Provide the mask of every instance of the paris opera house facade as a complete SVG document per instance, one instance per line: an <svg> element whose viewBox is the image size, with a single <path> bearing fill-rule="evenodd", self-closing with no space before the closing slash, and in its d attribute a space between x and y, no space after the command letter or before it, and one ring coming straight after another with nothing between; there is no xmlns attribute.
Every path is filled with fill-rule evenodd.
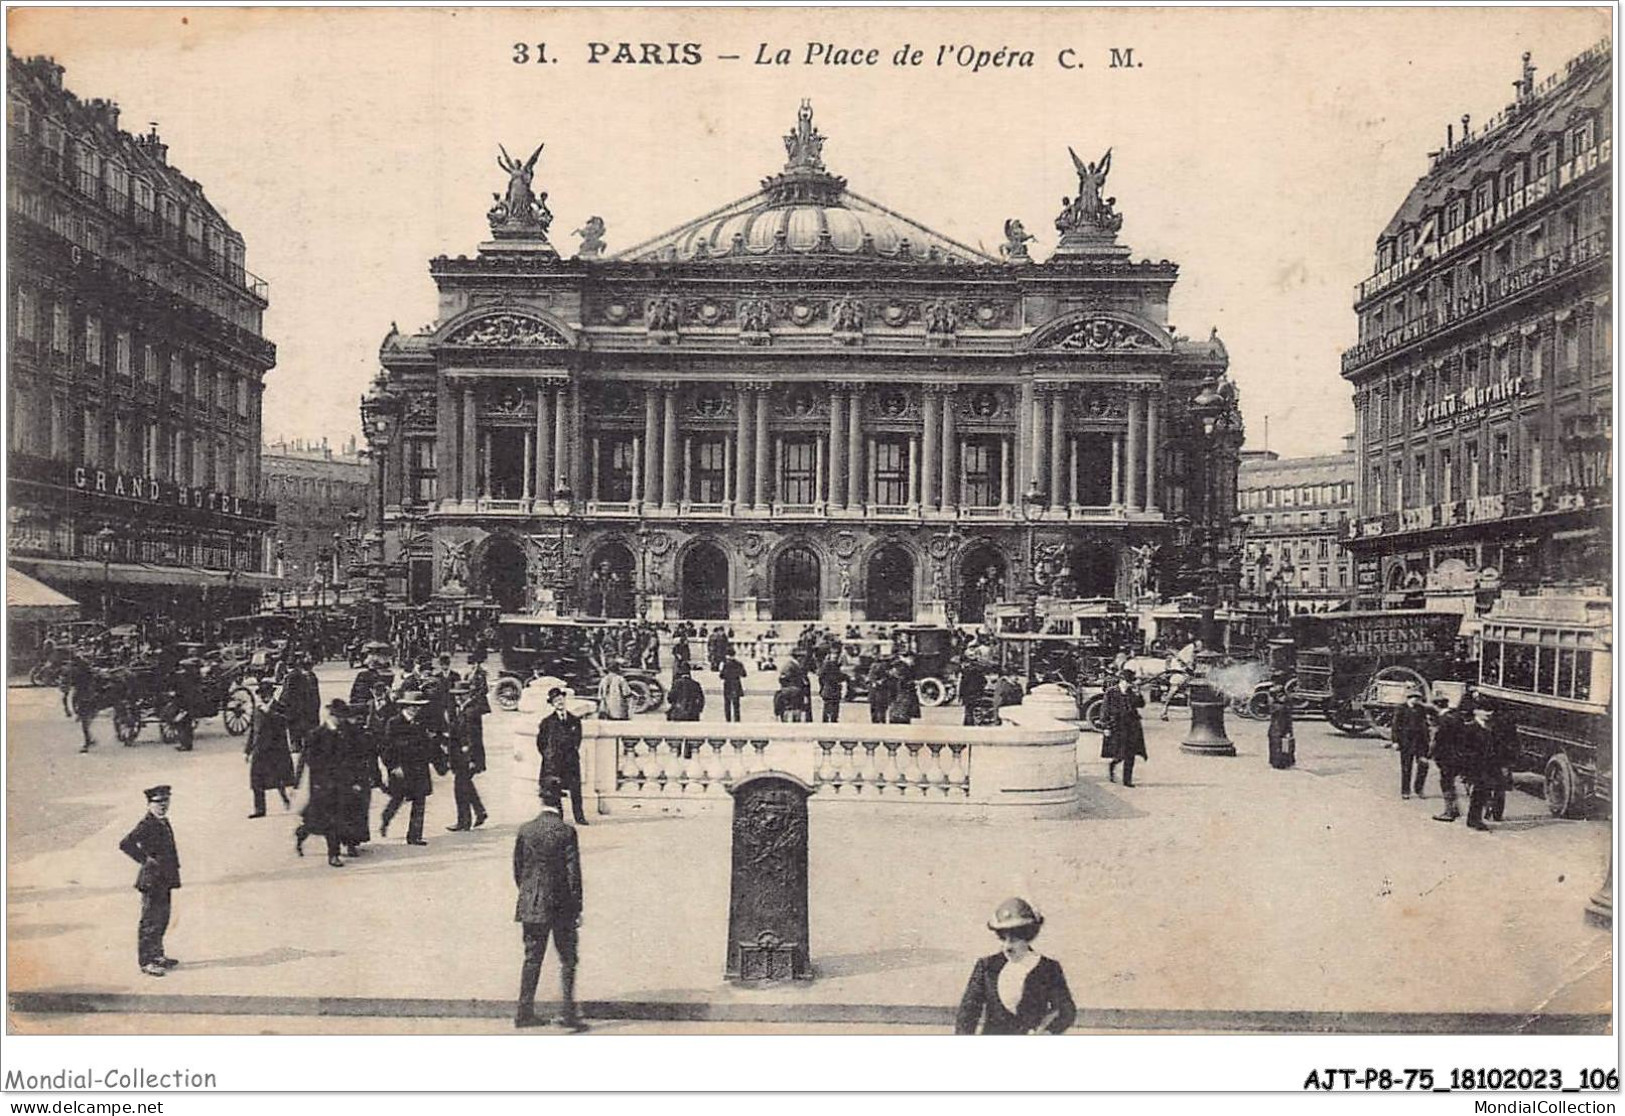
<svg viewBox="0 0 1625 1116"><path fill-rule="evenodd" d="M510 183L489 214L493 238L474 255L431 261L441 311L435 324L410 336L392 328L381 347L382 372L362 406L369 439L382 460L385 567L390 597L415 603L487 602L506 610L675 619L976 621L990 600L1026 591L1085 598L1188 590L1229 563L1241 423L1221 341L1174 336L1166 320L1177 264L1134 260L1118 238L1123 218L1101 191L1111 158L1077 164L1079 189L1057 218L1058 246L1042 263L1031 257L1020 221L1008 221L998 257L961 244L852 191L823 164L823 140L805 103L785 141L789 161L750 196L618 253L605 253L602 221L588 221L574 259L555 250L535 161L501 156Z"/></svg>

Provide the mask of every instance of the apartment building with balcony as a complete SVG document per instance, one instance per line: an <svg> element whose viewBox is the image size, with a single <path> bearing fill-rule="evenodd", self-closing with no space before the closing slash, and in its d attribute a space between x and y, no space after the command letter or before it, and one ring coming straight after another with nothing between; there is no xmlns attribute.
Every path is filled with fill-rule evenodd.
<svg viewBox="0 0 1625 1116"><path fill-rule="evenodd" d="M1268 608L1274 612L1326 611L1348 602L1355 594L1354 565L1344 540L1355 503L1356 454L1351 434L1342 453L1284 458L1271 451L1243 451L1239 474L1238 514L1246 524L1246 545L1241 567L1240 602L1253 607Z"/></svg>

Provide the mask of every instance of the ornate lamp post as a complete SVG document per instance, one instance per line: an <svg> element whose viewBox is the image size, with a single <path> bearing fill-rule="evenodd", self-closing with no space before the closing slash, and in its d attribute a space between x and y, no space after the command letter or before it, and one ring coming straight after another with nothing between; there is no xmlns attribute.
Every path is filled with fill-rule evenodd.
<svg viewBox="0 0 1625 1116"><path fill-rule="evenodd" d="M558 575L555 593L555 610L558 615L565 615L570 607L570 589L574 579L568 552L568 539L570 523L574 510L574 494L567 481L561 479L555 488L554 502L565 510L559 518Z"/></svg>
<svg viewBox="0 0 1625 1116"><path fill-rule="evenodd" d="M1026 526L1026 537L1028 588L1028 606L1036 614L1036 602L1040 587L1037 580L1036 537L1036 520L1042 513L1045 501L1044 493L1035 477L1030 482L1021 499L1021 513Z"/></svg>
<svg viewBox="0 0 1625 1116"><path fill-rule="evenodd" d="M398 397L390 390L384 373L380 371L371 391L361 399L360 406L370 454L376 464L375 485L375 529L368 535L375 543L373 584L372 633L376 641L385 637L385 603L387 572L384 527L385 505L385 476L387 453L391 440L391 421L399 401Z"/></svg>
<svg viewBox="0 0 1625 1116"><path fill-rule="evenodd" d="M1202 589L1201 626L1203 642L1210 648L1216 647L1216 614L1219 592L1215 531L1219 488L1216 455L1227 407L1225 399L1210 385L1205 387L1191 403L1191 412L1200 423L1206 443L1202 472L1202 518L1197 532L1201 558L1199 574ZM1235 756L1237 751L1227 736L1224 721L1225 698L1208 683L1194 679L1187 687L1191 716L1190 731L1181 745L1181 751L1202 755Z"/></svg>
<svg viewBox="0 0 1625 1116"><path fill-rule="evenodd" d="M102 621L105 626L111 626L110 565L119 536L111 526L105 526L94 535L97 546L97 552L101 558L103 567Z"/></svg>

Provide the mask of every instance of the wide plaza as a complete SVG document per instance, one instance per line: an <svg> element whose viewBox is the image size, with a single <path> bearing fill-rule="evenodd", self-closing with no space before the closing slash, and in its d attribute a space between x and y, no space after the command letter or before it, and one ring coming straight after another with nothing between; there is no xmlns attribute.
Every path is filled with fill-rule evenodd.
<svg viewBox="0 0 1625 1116"><path fill-rule="evenodd" d="M726 811L687 817L599 816L580 834L586 897L579 994L607 1030L945 1030L974 958L995 946L983 924L995 904L1011 893L1029 897L1048 919L1038 946L1065 966L1086 1030L1514 1029L1591 1028L1591 1014L1610 1010L1611 942L1583 914L1607 867L1608 823L1553 819L1533 794L1511 794L1505 822L1487 835L1431 820L1440 799L1399 800L1395 756L1378 738L1350 739L1313 720L1299 724L1296 768L1269 768L1262 723L1230 718L1235 758L1183 754L1186 712L1164 723L1147 711L1148 756L1132 789L1108 782L1096 735L1079 738L1079 807L1070 818L969 820L949 810L860 808L813 797L810 833L813 982L738 989L723 982L731 835ZM503 761L534 732L536 712L494 713L486 723L492 766L481 782L492 820L474 833L446 833L454 815L448 779L430 800L427 849L376 837L365 853L337 871L317 855L294 857L292 812L252 821L241 739L206 721L190 755L160 744L151 728L129 749L98 723L99 746L84 756L55 690L12 687L7 698L11 1025L29 1031L135 1028L150 1031L505 1030L521 960L510 861L515 826L535 811L534 786ZM170 782L184 879L167 945L183 964L161 981L135 967L133 867L116 845L143 810L141 787ZM753 676L745 720L768 720L769 678ZM324 697L347 689L350 672L333 663L320 669ZM926 712L948 734L963 732L954 707ZM717 679L704 672L708 719L721 719ZM867 717L867 707L848 703L844 717ZM550 957L542 993L557 987Z"/></svg>

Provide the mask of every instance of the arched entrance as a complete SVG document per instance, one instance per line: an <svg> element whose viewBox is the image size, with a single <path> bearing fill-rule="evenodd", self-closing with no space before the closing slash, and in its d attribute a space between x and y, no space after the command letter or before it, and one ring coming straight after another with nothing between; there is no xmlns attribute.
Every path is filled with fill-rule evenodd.
<svg viewBox="0 0 1625 1116"><path fill-rule="evenodd" d="M877 551L869 561L866 583L865 618L872 621L912 621L914 617L914 566L912 557L904 547L889 544Z"/></svg>
<svg viewBox="0 0 1625 1116"><path fill-rule="evenodd" d="M1116 596L1117 578L1117 553L1111 545L1098 543L1084 543L1073 548L1069 556L1072 595L1079 598L1109 598Z"/></svg>
<svg viewBox="0 0 1625 1116"><path fill-rule="evenodd" d="M773 570L773 620L813 620L821 617L821 564L815 552L803 545L795 545L781 552L775 562Z"/></svg>
<svg viewBox="0 0 1625 1116"><path fill-rule="evenodd" d="M679 608L682 619L726 619L729 613L728 560L721 548L714 543L700 542L689 549L683 559L679 588Z"/></svg>
<svg viewBox="0 0 1625 1116"><path fill-rule="evenodd" d="M982 543L967 550L961 562L959 621L963 623L982 623L987 606L1005 598L1007 582L1006 562L1003 556L991 543Z"/></svg>
<svg viewBox="0 0 1625 1116"><path fill-rule="evenodd" d="M631 550L622 542L610 542L601 546L594 552L589 571L586 598L587 613L591 616L622 619L633 617L635 608L635 561Z"/></svg>
<svg viewBox="0 0 1625 1116"><path fill-rule="evenodd" d="M486 597L498 604L504 612L519 612L525 609L527 602L527 562L524 548L519 542L508 536L496 535L487 542L483 558L483 567Z"/></svg>

